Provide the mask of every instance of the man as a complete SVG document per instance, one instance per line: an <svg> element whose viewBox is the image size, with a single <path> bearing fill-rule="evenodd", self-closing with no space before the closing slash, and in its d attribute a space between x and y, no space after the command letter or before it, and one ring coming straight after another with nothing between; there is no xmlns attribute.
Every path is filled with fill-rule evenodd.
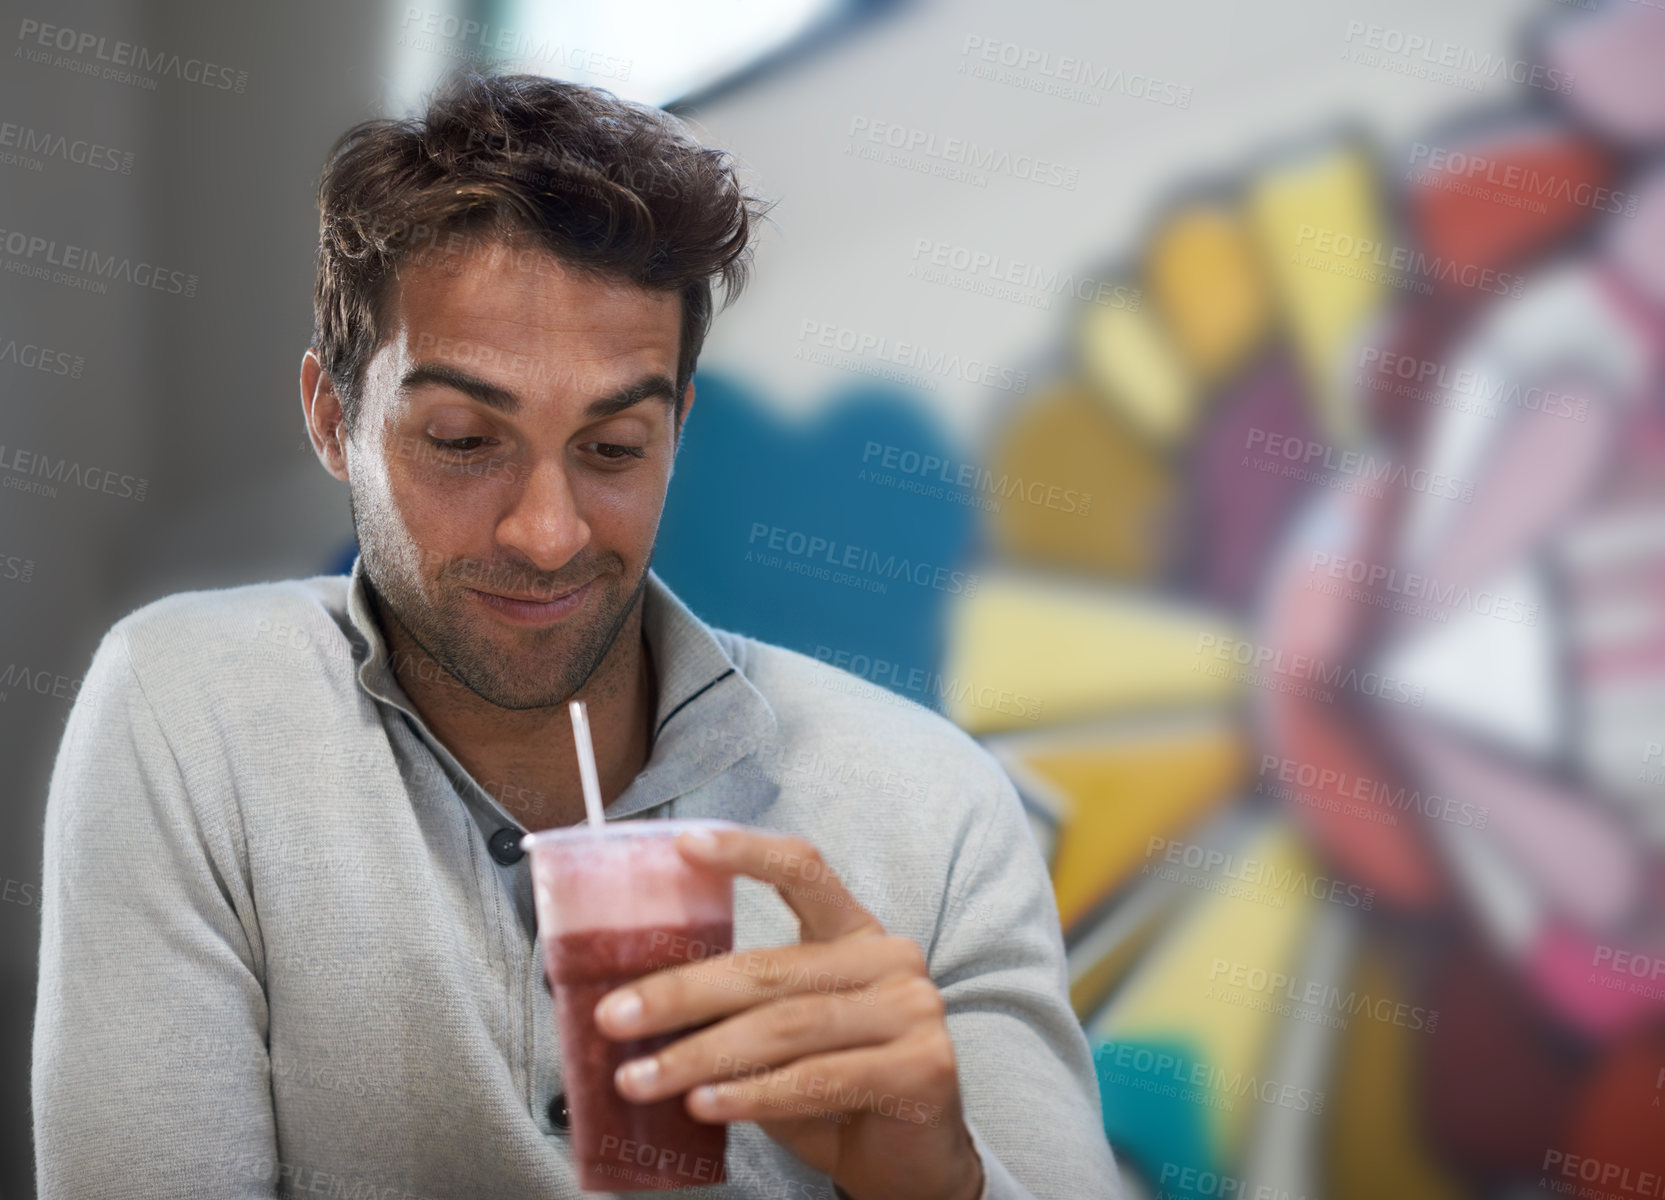
<svg viewBox="0 0 1665 1200"><path fill-rule="evenodd" d="M974 740L923 707L847 691L848 676L808 657L703 624L648 567L718 278L728 301L744 283L759 205L720 152L698 146L669 115L540 77L461 77L417 120L364 122L338 141L324 170L315 338L301 365L301 398L314 450L349 493L360 550L350 574L177 595L124 617L99 645L64 734L47 804L43 942L32 1081L41 1197L543 1197L575 1195L554 1014L537 945L523 832L577 822L584 813L566 701L587 701L607 819L719 816L749 827L682 851L738 876L735 954L658 972L602 999L596 1019L613 1038L706 1026L621 1069L616 1086L634 1101L680 1096L697 1120L730 1122L727 1184L692 1195L933 1200L1117 1195L1086 1038L1069 1008L1056 907L1012 784Z"/></svg>

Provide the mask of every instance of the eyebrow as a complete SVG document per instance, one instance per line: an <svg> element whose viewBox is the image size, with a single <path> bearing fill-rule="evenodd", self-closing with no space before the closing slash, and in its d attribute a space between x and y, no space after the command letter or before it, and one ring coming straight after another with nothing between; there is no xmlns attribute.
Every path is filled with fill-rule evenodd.
<svg viewBox="0 0 1665 1200"><path fill-rule="evenodd" d="M479 403L507 414L515 414L521 410L521 401L515 393L467 372L442 363L419 363L406 372L400 381L398 390L402 394L427 385L439 385L464 393ZM587 420L601 419L627 409L644 400L658 397L674 408L676 392L674 382L661 372L643 377L607 396L591 401L583 413Z"/></svg>

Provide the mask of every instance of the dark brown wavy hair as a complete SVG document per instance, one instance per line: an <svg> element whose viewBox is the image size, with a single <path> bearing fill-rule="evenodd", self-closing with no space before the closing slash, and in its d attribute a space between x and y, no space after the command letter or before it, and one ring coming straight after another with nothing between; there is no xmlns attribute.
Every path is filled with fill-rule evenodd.
<svg viewBox="0 0 1665 1200"><path fill-rule="evenodd" d="M738 296L749 276L754 231L772 204L743 189L730 153L700 145L679 118L651 106L625 101L606 91L529 74L486 76L466 71L442 82L421 117L368 119L347 130L330 149L319 184L320 229L313 343L341 398L349 431L360 407L363 371L381 339L387 283L401 264L478 237L520 245L526 239L581 275L682 295L682 313L676 385L676 417L714 314L713 281L722 283L724 308Z"/></svg>

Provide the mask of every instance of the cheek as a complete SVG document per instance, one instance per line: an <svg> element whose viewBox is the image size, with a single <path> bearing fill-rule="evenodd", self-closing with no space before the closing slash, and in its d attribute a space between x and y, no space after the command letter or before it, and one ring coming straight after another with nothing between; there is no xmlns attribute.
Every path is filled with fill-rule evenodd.
<svg viewBox="0 0 1665 1200"><path fill-rule="evenodd" d="M481 545L489 542L497 509L480 486L466 487L436 477L436 471L396 461L388 464L382 503L385 509L384 527L404 545L405 556L418 565L421 575L432 575L437 564L453 557L477 555Z"/></svg>
<svg viewBox="0 0 1665 1200"><path fill-rule="evenodd" d="M412 462L393 461L389 469L390 490L412 526L428 527L476 523L511 509L521 488L513 467L504 461L486 461L463 465L441 463L420 455Z"/></svg>
<svg viewBox="0 0 1665 1200"><path fill-rule="evenodd" d="M578 490L578 500L595 539L619 546L651 543L659 523L669 480L667 472L643 470L624 472L613 478L602 477L591 481Z"/></svg>

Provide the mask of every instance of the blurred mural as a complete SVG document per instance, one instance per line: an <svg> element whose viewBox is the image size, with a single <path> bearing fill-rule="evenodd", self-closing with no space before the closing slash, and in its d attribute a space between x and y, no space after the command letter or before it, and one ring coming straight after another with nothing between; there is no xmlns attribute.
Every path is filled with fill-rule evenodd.
<svg viewBox="0 0 1665 1200"><path fill-rule="evenodd" d="M1665 9L1623 1L1542 6L1498 45L1476 47L1337 15L1329 48L1357 67L1445 84L1441 113L1400 137L1311 108L1274 137L1231 154L1182 145L1185 169L1140 189L1140 235L1108 230L1100 253L1044 266L942 239L915 242L906 278L857 282L875 290L909 286L921 307L957 291L1051 314L1028 353L1003 357L811 315L785 351L831 392L808 417L779 403L770 374L720 350L706 360L662 526L655 567L701 617L839 665L866 687L934 707L986 744L1017 782L1056 886L1074 1004L1094 1048L1105 1124L1132 1196L1187 1200L1665 1197L1665 185ZM967 44L962 66L1017 89L1112 87L987 43ZM969 443L942 418L941 383L978 385L992 406ZM857 148L950 160L841 112ZM316 570L344 569L352 546L317 538ZM1191 89L1163 83L1162 107L1188 108Z"/></svg>
<svg viewBox="0 0 1665 1200"><path fill-rule="evenodd" d="M707 617L798 648L943 712L987 744L1019 783L1053 872L1076 1006L1095 1048L1106 1130L1137 1192L1170 1199L1665 1195L1665 928L1659 920L1665 798L1665 243L1665 14L1638 3L1540 20L1511 51L1465 69L1519 80L1399 145L1316 123L1243 163L1200 162L1151 213L1135 262L1043 274L949 250L925 268L1070 297L1066 320L976 457L957 457L904 384L857 385L810 428L784 430L739 376L705 377L657 556L660 571ZM929 372L924 352L813 329L807 343L854 371ZM753 520L758 491L776 497L768 523Z"/></svg>

